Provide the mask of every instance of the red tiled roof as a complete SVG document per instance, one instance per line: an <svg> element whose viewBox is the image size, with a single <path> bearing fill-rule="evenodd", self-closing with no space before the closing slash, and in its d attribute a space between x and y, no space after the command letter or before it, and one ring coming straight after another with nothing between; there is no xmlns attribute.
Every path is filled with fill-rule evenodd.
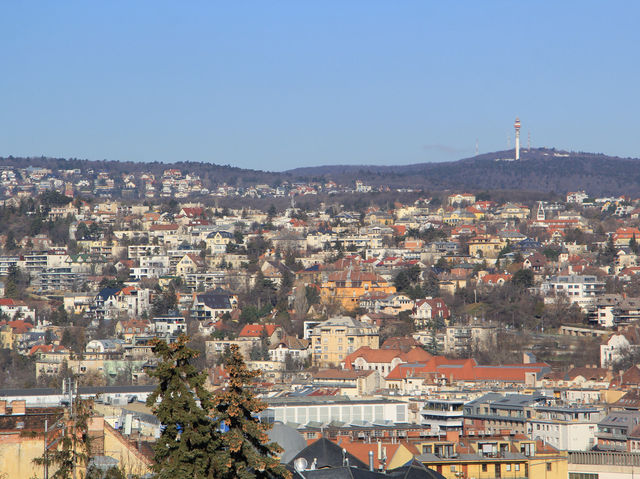
<svg viewBox="0 0 640 479"><path fill-rule="evenodd" d="M527 372L538 372L549 366L545 363L519 364L511 364L499 366L479 366L474 359L453 360L440 356L436 356L426 363L410 363L398 365L385 379L390 380L399 380L411 376L433 375L455 381L503 381L524 382Z"/></svg>
<svg viewBox="0 0 640 479"><path fill-rule="evenodd" d="M0 326L7 325L12 328L13 332L17 334L22 334L27 332L34 327L31 323L25 321L19 320L14 320L12 321L1 321Z"/></svg>
<svg viewBox="0 0 640 479"><path fill-rule="evenodd" d="M182 208L182 210L186 216L191 218L199 216L204 212L203 208L199 207L184 207L186 208Z"/></svg>
<svg viewBox="0 0 640 479"><path fill-rule="evenodd" d="M2 298L1 300L0 298L0 306L23 306L27 304L24 301L6 298Z"/></svg>
<svg viewBox="0 0 640 479"><path fill-rule="evenodd" d="M48 345L35 345L29 350L28 355L31 356L37 353L44 353L64 351L68 349L61 345L55 346L50 344Z"/></svg>
<svg viewBox="0 0 640 479"><path fill-rule="evenodd" d="M174 231L178 230L179 226L176 224L158 224L154 225L151 225L150 230L153 231Z"/></svg>
<svg viewBox="0 0 640 479"><path fill-rule="evenodd" d="M278 326L274 324L268 324L264 325L260 324L248 324L243 327L238 336L239 337L260 337L265 329L267 336L271 336L274 332Z"/></svg>
<svg viewBox="0 0 640 479"><path fill-rule="evenodd" d="M364 346L344 358L345 369L352 369L354 361L358 358L362 358L368 363L390 363L397 358L406 363L408 362L427 361L432 358L432 355L421 348L414 348L408 352L405 352L400 349L373 349L368 346Z"/></svg>

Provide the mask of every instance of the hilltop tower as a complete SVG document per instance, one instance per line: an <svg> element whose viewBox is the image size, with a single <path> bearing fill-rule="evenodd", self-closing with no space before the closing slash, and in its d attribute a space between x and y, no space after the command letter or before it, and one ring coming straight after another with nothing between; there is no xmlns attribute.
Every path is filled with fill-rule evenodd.
<svg viewBox="0 0 640 479"><path fill-rule="evenodd" d="M516 118L514 126L515 128L515 160L519 160L520 158L520 128L521 126L519 118Z"/></svg>

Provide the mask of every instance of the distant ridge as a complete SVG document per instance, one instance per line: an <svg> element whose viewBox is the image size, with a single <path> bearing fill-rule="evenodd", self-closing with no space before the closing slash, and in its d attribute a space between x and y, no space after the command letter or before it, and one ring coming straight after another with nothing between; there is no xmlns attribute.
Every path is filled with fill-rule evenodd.
<svg viewBox="0 0 640 479"><path fill-rule="evenodd" d="M568 191L585 190L592 194L618 194L640 195L640 159L613 157L598 153L572 152L541 148L522 151L520 161L505 161L514 158L513 150L488 153L451 162L428 163L394 166L381 166L347 165L298 168L286 172L294 176L359 179L382 184L422 187L426 189L444 189L495 190L518 189L534 191L563 193Z"/></svg>
<svg viewBox="0 0 640 479"><path fill-rule="evenodd" d="M282 172L274 172L244 169L230 166L199 162L151 163L82 160L40 157L34 158L0 158L0 166L22 168L26 166L47 167L55 170L70 169L105 171L115 175L146 172L161 175L164 170L174 168L197 174L210 186L228 184L243 186L261 183L272 184L284 181L314 181L321 182L332 180L339 184L348 185L360 180L374 186L387 185L394 188L407 187L429 190L461 189L470 190L521 190L562 193L578 190L584 190L593 195L624 194L640 197L640 159L613 157L598 153L570 152L544 148L521 151L521 161L503 161L513 157L513 150L488 153L451 162L430 163L390 166L364 165L331 165L297 168Z"/></svg>

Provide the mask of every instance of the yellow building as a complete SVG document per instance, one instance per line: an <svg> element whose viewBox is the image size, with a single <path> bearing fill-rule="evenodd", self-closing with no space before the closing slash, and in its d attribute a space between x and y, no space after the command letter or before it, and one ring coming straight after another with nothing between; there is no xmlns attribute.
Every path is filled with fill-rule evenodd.
<svg viewBox="0 0 640 479"><path fill-rule="evenodd" d="M338 316L329 319L319 324L312 330L310 335L312 351L312 359L314 364L324 367L336 366L342 362L346 356L363 346L368 346L373 349L377 349L379 345L378 327L358 321L348 316Z"/></svg>
<svg viewBox="0 0 640 479"><path fill-rule="evenodd" d="M8 325L4 325L0 327L0 349L13 349L14 343L14 337L12 328Z"/></svg>
<svg viewBox="0 0 640 479"><path fill-rule="evenodd" d="M560 451L540 441L531 440L522 435L512 437L506 436L463 437L455 438L448 432L446 440L419 441L416 445L421 454L416 458L426 466L442 474L448 479L492 479L496 478L565 479L568 475L568 456L566 451Z"/></svg>
<svg viewBox="0 0 640 479"><path fill-rule="evenodd" d="M474 213L469 212L465 210L456 209L452 211L447 211L443 213L443 223L448 225L455 226L461 224L470 224L476 221L476 217Z"/></svg>
<svg viewBox="0 0 640 479"><path fill-rule="evenodd" d="M59 407L41 408L27 408L24 401L14 401L8 405L6 401L0 401L0 416L3 420L0 429L0 478L25 479L33 477L43 477L43 466L34 464L33 460L43 456L45 439L44 430L45 419L49 421L48 426L50 431L46 439L51 451L53 447L53 435L56 433L51 431L55 424L61 424L69 421L65 411ZM95 416L88 420L88 434L92 439L91 446L93 455L108 456L118 461L118 467L122 467L126 474L133 474L141 476L150 472L151 461L138 450L136 446L107 424L102 416ZM78 468L78 477L84 477L84 468ZM55 471L55 466L51 465L49 471L50 478Z"/></svg>
<svg viewBox="0 0 640 479"><path fill-rule="evenodd" d="M469 255L475 257L494 259L498 257L500 252L508 243L495 235L479 235L474 237L468 241Z"/></svg>
<svg viewBox="0 0 640 479"><path fill-rule="evenodd" d="M353 310L358 307L360 298L365 294L377 292L390 294L396 292L395 287L389 284L386 280L376 273L370 272L366 272L351 268L347 268L346 270L332 273L328 275L321 285L320 297L322 302L326 304L336 304L347 310Z"/></svg>

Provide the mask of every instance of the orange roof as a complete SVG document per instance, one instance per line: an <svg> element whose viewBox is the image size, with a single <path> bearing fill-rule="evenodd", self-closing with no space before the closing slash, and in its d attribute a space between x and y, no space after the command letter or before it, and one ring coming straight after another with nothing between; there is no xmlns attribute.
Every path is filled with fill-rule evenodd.
<svg viewBox="0 0 640 479"><path fill-rule="evenodd" d="M392 225L391 227L395 232L398 236L402 236L406 234L406 226L404 225Z"/></svg>
<svg viewBox="0 0 640 479"><path fill-rule="evenodd" d="M29 356L39 352L44 353L63 351L67 351L67 348L61 345L55 346L50 344L48 345L36 345L31 348L28 353Z"/></svg>
<svg viewBox="0 0 640 479"><path fill-rule="evenodd" d="M26 304L24 301L6 298L2 298L4 299L0 299L0 306L25 306Z"/></svg>
<svg viewBox="0 0 640 479"><path fill-rule="evenodd" d="M154 225L151 225L150 230L153 231L174 231L178 230L179 226L176 224L158 224Z"/></svg>
<svg viewBox="0 0 640 479"><path fill-rule="evenodd" d="M427 361L432 358L432 355L423 349L415 347L409 351L405 352L399 349L373 349L368 346L364 346L345 357L344 362L345 369L352 369L353 363L356 359L362 357L367 363L390 363L397 358L406 363L408 362Z"/></svg>
<svg viewBox="0 0 640 479"><path fill-rule="evenodd" d="M451 360L441 356L435 356L429 362L400 364L389 373L386 380L403 379L409 376L416 376L433 375L455 381L503 381L524 382L527 372L540 372L549 366L545 363L517 364L510 364L498 366L479 366L474 359Z"/></svg>
<svg viewBox="0 0 640 479"><path fill-rule="evenodd" d="M4 321L0 322L0 326L5 325L5 324L12 328L13 332L17 334L22 334L27 332L34 327L31 323L25 321L19 320L14 320L12 321Z"/></svg>
<svg viewBox="0 0 640 479"><path fill-rule="evenodd" d="M278 326L274 324L268 324L264 325L260 324L248 324L243 327L238 336L239 337L260 337L265 329L267 336L271 336L274 332Z"/></svg>
<svg viewBox="0 0 640 479"><path fill-rule="evenodd" d="M481 281L484 283L490 284L494 284L498 282L500 280L506 281L510 281L513 275L509 274L505 274L497 273L495 274L488 274L483 276Z"/></svg>

